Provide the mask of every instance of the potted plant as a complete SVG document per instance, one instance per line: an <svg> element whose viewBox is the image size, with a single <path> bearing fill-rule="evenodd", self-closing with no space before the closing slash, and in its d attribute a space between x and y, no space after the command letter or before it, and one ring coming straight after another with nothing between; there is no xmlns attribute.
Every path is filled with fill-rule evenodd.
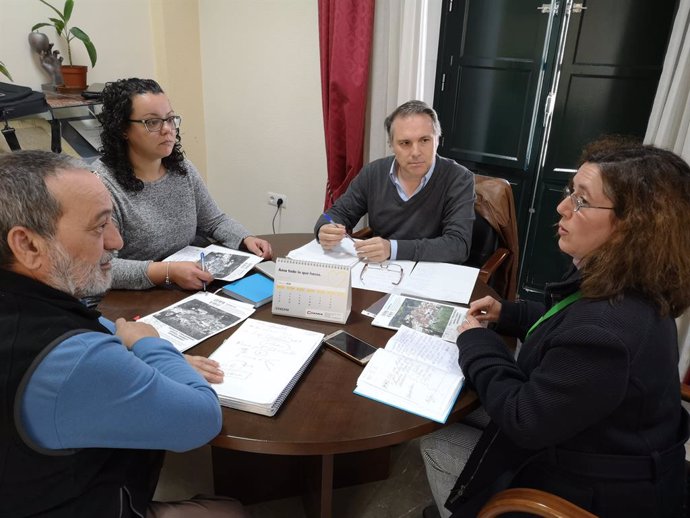
<svg viewBox="0 0 690 518"><path fill-rule="evenodd" d="M69 25L74 6L74 0L66 0L62 12L45 0L38 0L55 12L58 17L50 17L48 22L43 22L35 24L32 28L32 33L36 32L38 28L49 26L54 28L57 35L65 40L67 48L67 55L68 65L62 65L62 74L64 81L65 88L69 90L84 90L87 85L86 78L87 66L72 65L72 56L71 41L76 38L84 44L93 68L97 60L97 53L94 45L90 38L84 31L77 27Z"/></svg>

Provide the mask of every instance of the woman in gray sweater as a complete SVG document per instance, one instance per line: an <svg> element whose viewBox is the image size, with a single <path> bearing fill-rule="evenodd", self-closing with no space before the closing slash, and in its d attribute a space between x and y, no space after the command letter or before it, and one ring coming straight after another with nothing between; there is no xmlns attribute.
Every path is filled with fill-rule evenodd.
<svg viewBox="0 0 690 518"><path fill-rule="evenodd" d="M270 258L272 251L269 243L253 236L245 227L222 212L210 195L196 168L183 155L179 133L180 117L174 113L168 97L154 80L131 78L110 83L103 91L103 112L98 116L101 123L102 157L94 164L96 173L100 175L112 196L114 204L114 218L125 243L117 259L113 259L113 289L146 289L154 286L174 283L184 289L199 290L204 282L211 282L213 277L194 262L160 262L166 257L188 245L210 240L233 249L243 248L261 257Z"/></svg>

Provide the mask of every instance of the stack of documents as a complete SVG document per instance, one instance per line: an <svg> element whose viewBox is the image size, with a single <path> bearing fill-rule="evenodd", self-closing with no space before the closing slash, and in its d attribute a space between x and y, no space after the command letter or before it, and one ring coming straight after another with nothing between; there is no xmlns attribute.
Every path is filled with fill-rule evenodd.
<svg viewBox="0 0 690 518"><path fill-rule="evenodd" d="M224 383L213 386L218 395L221 405L241 410L273 417L303 373L318 350L324 334L283 325L249 319L209 357L219 362L224 374Z"/></svg>
<svg viewBox="0 0 690 518"><path fill-rule="evenodd" d="M462 265L421 261L417 262L396 260L391 262L385 261L381 267L375 263L365 269L365 263L356 264L352 269L352 287L387 293L402 294L455 303L468 304L477 280L479 269ZM394 267L396 271L402 270L402 276L397 277L393 276L391 271ZM386 264L393 265L388 268Z"/></svg>
<svg viewBox="0 0 690 518"><path fill-rule="evenodd" d="M287 256L291 259L344 265L351 269L351 287L386 293L401 294L454 303L468 304L479 273L479 269L462 265L434 262L401 260L385 261L381 263L370 263L362 262L358 259L353 240L343 239L337 247L326 252L315 239L305 245L289 252Z"/></svg>
<svg viewBox="0 0 690 518"><path fill-rule="evenodd" d="M458 336L457 328L465 317L468 309L433 301L397 295L389 295L383 307L374 318L371 325L393 329L398 329L405 326L425 334L435 336L447 341L455 343Z"/></svg>

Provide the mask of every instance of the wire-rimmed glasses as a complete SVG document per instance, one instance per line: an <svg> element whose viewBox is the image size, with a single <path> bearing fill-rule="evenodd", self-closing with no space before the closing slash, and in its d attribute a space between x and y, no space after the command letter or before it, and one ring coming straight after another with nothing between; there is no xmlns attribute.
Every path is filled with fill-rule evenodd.
<svg viewBox="0 0 690 518"><path fill-rule="evenodd" d="M392 280L390 284L396 285L396 286L400 284L403 278L404 271L401 265L394 263L385 261L381 263L365 263L365 264L360 274L360 281L365 284L364 278L365 274L368 270L383 271L390 272L397 277L397 281Z"/></svg>
<svg viewBox="0 0 690 518"><path fill-rule="evenodd" d="M571 189L570 186L565 186L563 191L563 195L564 199L569 197L573 205L573 212L578 212L584 208L602 209L607 210L615 210L615 207L610 207L592 206L580 196L576 195Z"/></svg>
<svg viewBox="0 0 690 518"><path fill-rule="evenodd" d="M148 132L159 132L163 129L163 124L166 123L170 124L175 129L179 129L181 122L181 116L177 115L175 115L165 118L151 118L147 119L137 120L130 119L129 122L139 123L144 125Z"/></svg>

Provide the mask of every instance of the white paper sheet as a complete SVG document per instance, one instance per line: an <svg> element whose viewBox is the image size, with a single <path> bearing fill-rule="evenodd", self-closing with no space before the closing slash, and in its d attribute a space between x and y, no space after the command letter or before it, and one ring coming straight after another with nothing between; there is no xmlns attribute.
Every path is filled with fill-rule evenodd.
<svg viewBox="0 0 690 518"><path fill-rule="evenodd" d="M338 246L329 251L325 251L315 239L303 246L289 252L288 257L293 259L344 265L351 267L359 262L354 246L354 241L344 238Z"/></svg>
<svg viewBox="0 0 690 518"><path fill-rule="evenodd" d="M416 265L410 275L405 278L401 284L399 293L442 301L465 304L469 303L479 273L479 269L456 264L419 261Z"/></svg>

